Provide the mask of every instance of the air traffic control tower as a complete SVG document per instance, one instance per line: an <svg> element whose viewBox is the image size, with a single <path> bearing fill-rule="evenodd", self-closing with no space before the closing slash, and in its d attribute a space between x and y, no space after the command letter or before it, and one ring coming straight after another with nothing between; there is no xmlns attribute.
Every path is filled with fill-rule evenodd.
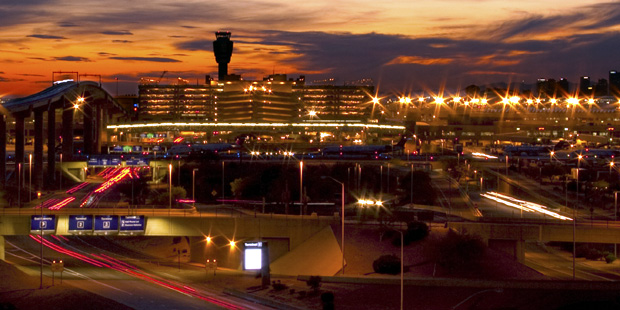
<svg viewBox="0 0 620 310"><path fill-rule="evenodd" d="M216 39L213 43L213 49L216 60L218 64L218 80L224 80L228 73L227 68L229 63L231 59L233 48L233 42L230 40L231 34L230 32L223 32L219 31L215 33Z"/></svg>

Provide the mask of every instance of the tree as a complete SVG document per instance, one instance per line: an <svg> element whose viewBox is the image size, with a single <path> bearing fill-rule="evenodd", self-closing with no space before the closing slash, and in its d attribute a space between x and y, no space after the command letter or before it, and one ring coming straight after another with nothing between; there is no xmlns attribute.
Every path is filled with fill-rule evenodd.
<svg viewBox="0 0 620 310"><path fill-rule="evenodd" d="M160 205L169 205L170 201L170 197L169 190L160 190L155 193L149 204ZM187 194L185 188L176 186L172 188L172 198L173 204L176 204L176 200L185 198Z"/></svg>
<svg viewBox="0 0 620 310"><path fill-rule="evenodd" d="M383 255L373 262L373 269L376 273L396 275L400 272L400 260L397 256L393 255Z"/></svg>

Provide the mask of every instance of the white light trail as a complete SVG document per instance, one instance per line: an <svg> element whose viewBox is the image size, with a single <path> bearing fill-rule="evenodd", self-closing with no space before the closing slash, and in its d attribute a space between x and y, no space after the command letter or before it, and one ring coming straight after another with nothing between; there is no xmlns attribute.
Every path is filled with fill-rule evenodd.
<svg viewBox="0 0 620 310"><path fill-rule="evenodd" d="M556 218L562 220L573 220L573 219L559 214L555 212L548 210L546 206L522 200L517 199L509 196L494 192L488 192L480 195L488 199L493 200L508 206L522 210L528 212L536 212Z"/></svg>

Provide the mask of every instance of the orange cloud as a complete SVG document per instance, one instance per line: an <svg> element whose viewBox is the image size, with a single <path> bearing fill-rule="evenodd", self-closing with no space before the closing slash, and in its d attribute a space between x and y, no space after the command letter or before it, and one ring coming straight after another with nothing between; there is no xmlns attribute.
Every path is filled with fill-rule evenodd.
<svg viewBox="0 0 620 310"><path fill-rule="evenodd" d="M417 56L398 56L386 64L386 65L409 64L432 65L445 65L454 62L454 59L448 58L428 58Z"/></svg>

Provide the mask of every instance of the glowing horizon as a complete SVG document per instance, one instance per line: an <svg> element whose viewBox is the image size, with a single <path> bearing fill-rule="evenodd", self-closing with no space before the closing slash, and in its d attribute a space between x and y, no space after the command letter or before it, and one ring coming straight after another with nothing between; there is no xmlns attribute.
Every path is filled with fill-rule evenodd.
<svg viewBox="0 0 620 310"><path fill-rule="evenodd" d="M306 74L308 81L336 77L336 83L372 77L377 87L390 91L407 91L424 88L456 87L501 81L533 83L537 77L566 77L574 84L581 75L607 78L607 72L617 66L615 55L620 27L620 4L589 0L563 2L560 9L555 2L525 1L435 1L420 3L408 1L343 1L336 4L330 1L287 3L276 1L246 1L233 3L222 1L189 1L177 2L154 0L148 4L114 0L103 2L88 0L5 0L0 5L0 37L0 96L16 97L35 93L50 86L53 71L76 71L80 73L101 75L104 87L113 94L136 93L140 77L157 79L166 71L162 83L170 83L180 77L195 83L204 83L204 75L217 76L217 65L211 50L215 30L231 31L235 44L229 72L242 75L246 79L260 79L272 73L283 73L293 77ZM84 80L99 80L88 75Z"/></svg>

